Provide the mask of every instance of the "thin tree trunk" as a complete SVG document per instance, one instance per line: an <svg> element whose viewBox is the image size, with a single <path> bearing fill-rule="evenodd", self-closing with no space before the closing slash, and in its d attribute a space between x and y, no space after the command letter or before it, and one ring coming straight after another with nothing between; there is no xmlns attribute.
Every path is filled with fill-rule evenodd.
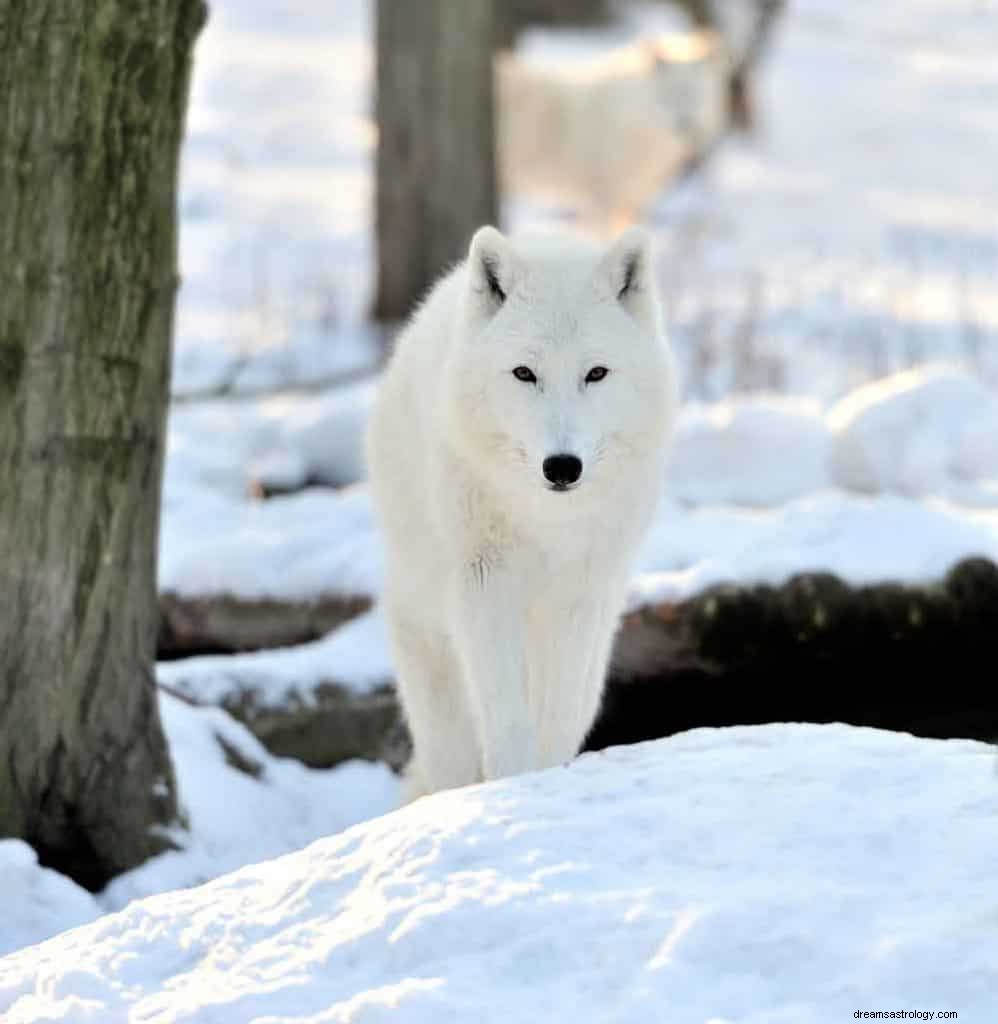
<svg viewBox="0 0 998 1024"><path fill-rule="evenodd" d="M93 889L166 846L158 828L177 818L175 783L158 713L152 669L157 628L156 567L164 428L177 271L176 184L193 46L206 12L201 0L0 0L0 601L0 835L24 837L51 864Z"/></svg>
<svg viewBox="0 0 998 1024"><path fill-rule="evenodd" d="M756 0L756 15L753 27L741 58L730 79L729 86L729 98L732 122L736 130L750 134L757 129L759 118L754 97L753 82L778 22L786 7L786 0Z"/></svg>
<svg viewBox="0 0 998 1024"><path fill-rule="evenodd" d="M492 0L377 0L377 117L379 132L376 199L377 289L373 313L376 319L391 321L405 317L440 273L464 255L475 228L497 220L497 180L495 161L492 64L495 39Z"/></svg>

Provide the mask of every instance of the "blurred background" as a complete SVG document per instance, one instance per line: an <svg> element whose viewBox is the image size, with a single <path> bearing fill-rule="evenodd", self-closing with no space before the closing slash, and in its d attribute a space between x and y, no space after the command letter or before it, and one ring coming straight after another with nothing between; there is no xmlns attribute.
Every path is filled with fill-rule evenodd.
<svg viewBox="0 0 998 1024"><path fill-rule="evenodd" d="M380 340L369 321L382 276L399 273L392 264L419 265L437 244L451 261L463 255L465 225L450 243L436 243L474 202L512 229L586 217L594 209L656 225L666 254L661 265L674 339L682 354L688 393L704 400L759 389L806 395L828 402L871 379L937 358L955 359L989 382L995 376L995 210L990 153L995 81L989 57L994 41L994 5L976 0L859 5L806 0L786 4L739 0L691 2L547 2L495 4L492 29L500 71L495 89L496 153L429 94L421 112L406 91L405 74L445 43L434 35L434 7L415 12L409 33L386 32L384 60L404 81L386 80L387 141L395 191L409 190L413 206L432 206L433 180L397 181L413 171L417 156L398 152L416 138L457 134L451 150L478 156L450 175L453 212L424 219L420 249L402 249L391 234L378 235L376 10L374 3L228 3L218 0L197 47L182 175L182 270L173 388L178 398L320 384L378 359ZM459 12L454 45L465 60L452 76L478 82L488 50L468 40L476 19ZM481 109L461 113L471 125L487 124L490 96L479 86ZM412 294L380 305L400 316ZM729 104L731 80L744 85Z"/></svg>

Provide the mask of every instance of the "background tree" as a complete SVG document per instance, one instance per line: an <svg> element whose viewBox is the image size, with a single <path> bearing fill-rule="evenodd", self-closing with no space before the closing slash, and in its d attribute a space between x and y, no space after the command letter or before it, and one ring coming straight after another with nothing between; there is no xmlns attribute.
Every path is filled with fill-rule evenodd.
<svg viewBox="0 0 998 1024"><path fill-rule="evenodd" d="M736 49L736 61L728 82L729 114L733 128L739 131L751 133L757 126L758 117L753 92L754 76L764 57L778 21L786 8L786 0L750 0L751 17L747 34ZM725 36L725 26L715 0L669 0L682 10L695 28L714 30Z"/></svg>
<svg viewBox="0 0 998 1024"><path fill-rule="evenodd" d="M498 216L493 99L493 57L496 35L492 0L378 0L376 20L376 115L379 133L376 164L376 196L377 288L373 314L378 320L397 320L407 315L423 292L447 266L463 257L473 231L483 223L494 223Z"/></svg>
<svg viewBox="0 0 998 1024"><path fill-rule="evenodd" d="M156 828L176 817L175 782L158 715L153 673L157 621L156 570L160 491L177 268L176 182L193 47L206 13L202 0L0 0L0 431L0 835L24 837L51 864L93 889L166 845Z"/></svg>

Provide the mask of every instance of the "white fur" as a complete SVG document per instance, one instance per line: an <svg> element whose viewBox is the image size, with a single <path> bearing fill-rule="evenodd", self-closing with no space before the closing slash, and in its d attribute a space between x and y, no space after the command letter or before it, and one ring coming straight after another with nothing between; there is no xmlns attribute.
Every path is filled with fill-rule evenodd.
<svg viewBox="0 0 998 1024"><path fill-rule="evenodd" d="M370 484L386 547L385 607L400 696L414 742L409 797L556 765L576 755L599 709L612 641L626 593L633 555L653 517L676 413L676 374L662 324L649 237L635 227L604 251L581 239L549 236L513 241L488 226L475 233L467 260L438 282L399 337L373 407L366 444ZM554 492L541 472L544 458L567 452L583 460L582 476L574 490ZM520 382L511 371L522 364L535 371L537 384ZM584 384L585 374L596 365L611 371L601 382ZM630 289L619 297L631 262L635 268ZM489 289L489 269L505 298Z"/></svg>
<svg viewBox="0 0 998 1024"><path fill-rule="evenodd" d="M727 84L732 62L719 37L707 31L647 40L574 68L551 68L532 64L517 53L502 53L496 60L497 150L502 188L576 205L586 229L606 235L635 222L665 187L718 142L727 124Z"/></svg>

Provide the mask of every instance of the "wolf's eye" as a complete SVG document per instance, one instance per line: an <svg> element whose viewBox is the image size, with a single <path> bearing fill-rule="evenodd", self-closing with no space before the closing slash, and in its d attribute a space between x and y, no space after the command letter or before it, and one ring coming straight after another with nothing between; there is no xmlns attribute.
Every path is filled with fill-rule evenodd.
<svg viewBox="0 0 998 1024"><path fill-rule="evenodd" d="M600 366L595 366L587 374L585 378L585 383L592 383L597 382L605 378L609 371L606 367Z"/></svg>
<svg viewBox="0 0 998 1024"><path fill-rule="evenodd" d="M517 379L524 382L536 383L536 378L533 372L527 367L522 365L515 368L512 372Z"/></svg>

